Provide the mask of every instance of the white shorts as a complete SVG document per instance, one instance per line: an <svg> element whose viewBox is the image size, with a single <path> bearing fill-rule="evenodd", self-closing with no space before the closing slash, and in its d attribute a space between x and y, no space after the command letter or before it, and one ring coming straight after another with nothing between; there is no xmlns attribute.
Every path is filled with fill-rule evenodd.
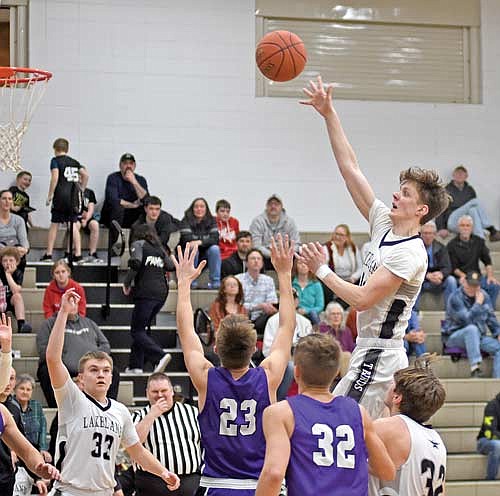
<svg viewBox="0 0 500 496"><path fill-rule="evenodd" d="M353 350L348 372L338 384L334 390L334 395L349 396L365 407L373 419L381 417L385 408L385 397L393 382L393 375L396 371L408 366L408 359L404 348L367 348L358 346Z"/></svg>

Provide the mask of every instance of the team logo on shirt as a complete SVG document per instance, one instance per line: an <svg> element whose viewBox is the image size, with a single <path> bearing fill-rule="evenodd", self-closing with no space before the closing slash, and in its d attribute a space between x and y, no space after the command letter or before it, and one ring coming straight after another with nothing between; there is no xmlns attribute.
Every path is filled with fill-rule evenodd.
<svg viewBox="0 0 500 496"><path fill-rule="evenodd" d="M114 421L108 417L104 416L96 415L90 416L83 416L83 429L94 428L102 428L118 434L118 436L122 436L122 426L118 422Z"/></svg>

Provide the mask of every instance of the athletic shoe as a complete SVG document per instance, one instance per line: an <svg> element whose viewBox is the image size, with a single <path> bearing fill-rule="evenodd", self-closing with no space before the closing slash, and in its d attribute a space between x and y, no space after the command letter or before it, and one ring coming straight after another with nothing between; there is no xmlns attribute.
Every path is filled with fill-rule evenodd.
<svg viewBox="0 0 500 496"><path fill-rule="evenodd" d="M159 373L164 372L166 368L170 362L172 358L171 354L170 353L166 353L160 360L154 370L153 373Z"/></svg>
<svg viewBox="0 0 500 496"><path fill-rule="evenodd" d="M33 329L32 330L32 326L28 323L26 322L25 321L19 330L20 333L31 333Z"/></svg>
<svg viewBox="0 0 500 496"><path fill-rule="evenodd" d="M476 367L475 369L471 371L471 378L482 378L484 377L484 373L482 371L479 367Z"/></svg>
<svg viewBox="0 0 500 496"><path fill-rule="evenodd" d="M141 374L143 373L143 369L139 368L132 368L126 367L125 372L127 374L136 375Z"/></svg>
<svg viewBox="0 0 500 496"><path fill-rule="evenodd" d="M52 255L45 253L40 259L40 261L45 262L53 262L53 260Z"/></svg>
<svg viewBox="0 0 500 496"><path fill-rule="evenodd" d="M492 242L500 241L500 231L496 231L490 235L489 239L491 243Z"/></svg>

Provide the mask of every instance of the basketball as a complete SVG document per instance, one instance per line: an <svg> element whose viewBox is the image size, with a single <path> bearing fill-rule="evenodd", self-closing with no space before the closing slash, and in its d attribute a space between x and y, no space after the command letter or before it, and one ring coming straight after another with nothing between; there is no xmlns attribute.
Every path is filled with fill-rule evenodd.
<svg viewBox="0 0 500 496"><path fill-rule="evenodd" d="M256 62L262 74L267 78L274 81L281 82L290 81L299 75L303 70L307 61L307 54L303 42L300 37L293 33L288 31L279 30L268 33L258 43L256 49Z"/></svg>

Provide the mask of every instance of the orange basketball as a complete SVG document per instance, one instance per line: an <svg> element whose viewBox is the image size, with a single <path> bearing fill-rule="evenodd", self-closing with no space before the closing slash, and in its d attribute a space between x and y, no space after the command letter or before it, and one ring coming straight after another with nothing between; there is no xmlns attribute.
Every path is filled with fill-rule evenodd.
<svg viewBox="0 0 500 496"><path fill-rule="evenodd" d="M302 40L295 34L288 31L279 30L268 33L260 40L256 48L256 59L257 65L262 73L265 77L274 81L283 82L291 80L298 76L303 70L307 61L307 54Z"/></svg>

